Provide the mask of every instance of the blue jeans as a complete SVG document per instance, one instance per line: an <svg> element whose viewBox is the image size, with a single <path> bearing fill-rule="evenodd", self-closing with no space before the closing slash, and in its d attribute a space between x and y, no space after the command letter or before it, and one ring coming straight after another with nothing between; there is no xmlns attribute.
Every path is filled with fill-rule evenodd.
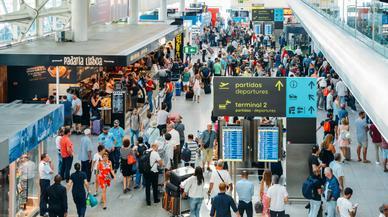
<svg viewBox="0 0 388 217"><path fill-rule="evenodd" d="M136 175L135 180L136 178L135 183L136 181L136 186L140 187L140 183L142 183L142 186L145 187L145 183L144 176L142 179L142 175L139 170L138 168L136 171ZM139 158L138 161L140 160Z"/></svg>
<svg viewBox="0 0 388 217"><path fill-rule="evenodd" d="M131 128L130 133L130 137L131 145L134 145L135 143L135 142L139 136L139 130L132 130ZM134 138L135 137L137 138Z"/></svg>
<svg viewBox="0 0 388 217"><path fill-rule="evenodd" d="M203 199L204 198L190 198L190 217L200 217L200 211Z"/></svg>
<svg viewBox="0 0 388 217"><path fill-rule="evenodd" d="M172 101L173 93L166 93L165 102L167 105L167 112L170 112L172 108Z"/></svg>
<svg viewBox="0 0 388 217"><path fill-rule="evenodd" d="M58 172L60 175L62 168L63 161L61 155L61 154L59 151L57 155L58 155Z"/></svg>
<svg viewBox="0 0 388 217"><path fill-rule="evenodd" d="M337 201L329 201L327 202L326 203L326 207L327 217L336 217L336 207Z"/></svg>
<svg viewBox="0 0 388 217"><path fill-rule="evenodd" d="M147 93L147 97L149 105L149 111L152 112L153 110L153 91L148 91Z"/></svg>
<svg viewBox="0 0 388 217"><path fill-rule="evenodd" d="M317 215L318 215L321 204L321 201L311 200L310 201L310 209L308 215L308 217L317 217Z"/></svg>
<svg viewBox="0 0 388 217"><path fill-rule="evenodd" d="M113 168L114 170L118 170L120 165L120 147L115 147L113 154L114 156L114 162L112 162L113 164Z"/></svg>

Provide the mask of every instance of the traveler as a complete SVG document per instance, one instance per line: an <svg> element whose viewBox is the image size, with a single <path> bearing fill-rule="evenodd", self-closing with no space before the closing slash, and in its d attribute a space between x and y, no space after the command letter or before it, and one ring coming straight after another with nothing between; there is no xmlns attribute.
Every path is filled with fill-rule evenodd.
<svg viewBox="0 0 388 217"><path fill-rule="evenodd" d="M132 190L130 188L131 181L131 177L134 173L133 166L134 168L135 164L129 164L128 159L130 156L134 158L135 158L135 154L133 152L131 147L130 146L130 141L128 138L124 138L123 142L122 143L123 147L120 150L121 166L120 166L123 177L123 192L124 194Z"/></svg>
<svg viewBox="0 0 388 217"><path fill-rule="evenodd" d="M214 76L221 76L222 74L222 67L219 59L217 58L216 57L215 62L213 66Z"/></svg>
<svg viewBox="0 0 388 217"><path fill-rule="evenodd" d="M167 123L167 121L169 113L166 111L167 107L166 103L162 103L162 107L161 108L157 113L157 126L160 132L164 129L166 129ZM154 143L150 143L148 144L152 144Z"/></svg>
<svg viewBox="0 0 388 217"><path fill-rule="evenodd" d="M337 153L334 156L334 161L332 161L329 165L333 172L333 174L337 179L339 183L339 185L341 192L344 190L344 171L343 167L341 163L341 154Z"/></svg>
<svg viewBox="0 0 388 217"><path fill-rule="evenodd" d="M336 85L335 88L336 91L338 96L340 97L340 102L341 104L345 104L346 103L345 98L345 97L347 94L347 88L343 81L341 80L339 80Z"/></svg>
<svg viewBox="0 0 388 217"><path fill-rule="evenodd" d="M63 96L63 102L62 102L64 106L64 126L67 127L71 127L72 125L73 120L72 115L73 114L72 109L72 103L70 99L69 101L67 96Z"/></svg>
<svg viewBox="0 0 388 217"><path fill-rule="evenodd" d="M190 217L200 217L200 211L205 194L205 187L204 189L205 182L203 174L203 171L201 167L196 167L195 170L194 175L187 179L181 183L181 186L184 190L182 197L185 198L187 194L190 200Z"/></svg>
<svg viewBox="0 0 388 217"><path fill-rule="evenodd" d="M194 95L193 100L193 102L195 102L199 103L200 100L201 90L202 92L201 87L201 75L198 73L197 73L193 76L192 80L193 90Z"/></svg>
<svg viewBox="0 0 388 217"><path fill-rule="evenodd" d="M92 153L93 149L93 145L90 136L91 138L91 130L89 129L85 129L84 132L85 136L82 137L81 140L79 152L79 157L78 157L81 162L81 171L85 173L87 177L87 181L90 182L91 176Z"/></svg>
<svg viewBox="0 0 388 217"><path fill-rule="evenodd" d="M68 210L67 195L66 188L63 186L61 184L62 179L60 175L56 175L54 178L54 184L49 187L46 192L46 200L48 203L48 209L49 217L66 217L67 215Z"/></svg>
<svg viewBox="0 0 388 217"><path fill-rule="evenodd" d="M177 168L179 163L180 163L180 153L181 149L180 142L180 135L178 131L174 129L174 124L172 123L167 125L167 131L171 136L171 140L168 142L172 145L173 149L173 159L173 164L171 165L173 168ZM166 164L167 166L167 161Z"/></svg>
<svg viewBox="0 0 388 217"><path fill-rule="evenodd" d="M166 81L165 88L164 90L166 95L165 98L164 102L165 102L167 107L166 110L168 112L170 112L172 108L172 103L173 91L174 89L173 84L169 78L167 78Z"/></svg>
<svg viewBox="0 0 388 217"><path fill-rule="evenodd" d="M211 171L210 166L210 164L213 158L213 150L214 146L217 146L217 133L212 129L212 125L210 122L207 126L207 130L203 131L202 135L201 142L203 153L203 167L201 168L205 168L205 163L207 163L207 170L210 171Z"/></svg>
<svg viewBox="0 0 388 217"><path fill-rule="evenodd" d="M113 165L115 162L115 156L114 152L115 148L115 142L116 142L113 135L109 132L110 130L111 129L107 126L106 125L103 129L103 132L99 135L97 140L99 145L103 145L107 153L108 153L109 159L112 163Z"/></svg>
<svg viewBox="0 0 388 217"><path fill-rule="evenodd" d="M89 184L87 180L87 176L85 173L80 171L81 167L80 163L75 163L74 166L75 171L72 175L71 173L70 181L68 184L68 190L72 189L72 192L73 200L76 206L78 217L85 217L86 209L86 197L87 197L85 189L89 192Z"/></svg>
<svg viewBox="0 0 388 217"><path fill-rule="evenodd" d="M312 176L314 175L314 171L319 170L320 170L321 166L320 162L319 161L319 147L316 145L315 144L312 148L312 153L309 158L308 160L309 172L310 176Z"/></svg>
<svg viewBox="0 0 388 217"><path fill-rule="evenodd" d="M97 150L98 152L94 154L92 164L93 173L95 177L95 192L94 196L97 196L98 192L98 185L99 187L98 180L98 165L101 160L102 160L102 156L106 151L104 146L102 145L98 145Z"/></svg>
<svg viewBox="0 0 388 217"><path fill-rule="evenodd" d="M248 172L244 170L241 174L241 180L239 180L236 184L236 191L239 197L238 208L240 216L244 216L244 212L248 213L247 214L247 217L252 217L253 215L253 211L252 198L254 194L254 186L252 182L248 180Z"/></svg>
<svg viewBox="0 0 388 217"><path fill-rule="evenodd" d="M228 170L224 169L224 161L222 160L218 160L216 168L216 170L212 171L212 173L210 177L209 186L208 195L210 195L210 198L214 199L214 198L219 192L217 187L214 187L220 185L220 183L224 183L227 185L226 190L230 191L231 193L233 190L233 184Z"/></svg>
<svg viewBox="0 0 388 217"><path fill-rule="evenodd" d="M228 185L226 183L222 182L221 184L220 182L218 189L219 189L219 193L215 196L212 202L212 204L210 214L211 217L219 216L226 217L231 217L230 207L233 211L234 211L237 217L240 217L240 215L237 208L235 203L232 197L226 194L227 188Z"/></svg>
<svg viewBox="0 0 388 217"><path fill-rule="evenodd" d="M343 118L345 119L342 119L340 124L338 127L337 132L338 138L338 142L341 152L344 157L345 160L351 160L350 155L350 147L351 139L350 132L349 121L347 118Z"/></svg>
<svg viewBox="0 0 388 217"><path fill-rule="evenodd" d="M337 210L340 216L341 217L352 217L356 216L357 206L357 204L353 205L351 201L350 203L350 198L352 197L353 191L351 188L347 187L344 191L344 196L337 199Z"/></svg>
<svg viewBox="0 0 388 217"><path fill-rule="evenodd" d="M40 178L39 182L40 188L40 216L45 216L48 210L47 209L46 193L48 188L50 187L50 183L54 169L53 165L50 158L47 153L43 153L41 156L41 160L39 166L39 172Z"/></svg>
<svg viewBox="0 0 388 217"><path fill-rule="evenodd" d="M64 134L61 140L61 156L63 160L63 162L62 169L60 173L61 177L64 177L64 181L65 179L67 183L68 182L70 178L70 171L72 166L74 151L73 144L70 138L71 133L70 128L65 128L64 130Z"/></svg>
<svg viewBox="0 0 388 217"><path fill-rule="evenodd" d="M328 134L325 138L321 145L320 150L319 159L320 159L322 163L322 167L328 167L329 165L334 159L335 148L333 144L332 145L333 140L333 136L330 134Z"/></svg>
<svg viewBox="0 0 388 217"><path fill-rule="evenodd" d="M150 126L146 131L144 135L145 141L145 142L147 145L155 143L158 138L159 138L160 134L159 128L158 127L157 129L158 125L155 119L150 122Z"/></svg>
<svg viewBox="0 0 388 217"><path fill-rule="evenodd" d="M361 162L361 161L364 163L370 163L369 159L368 161L367 158L367 154L368 142L367 131L369 130L368 125L366 120L366 116L365 112L361 111L359 114L359 118L355 121L357 138L357 142L358 146L357 147L357 151L358 161ZM361 147L362 149L363 155L363 159L361 159Z"/></svg>
<svg viewBox="0 0 388 217"><path fill-rule="evenodd" d="M132 112L131 111L130 122L130 140L131 144L135 144L135 142L139 136L141 123L140 115L138 109L134 108Z"/></svg>
<svg viewBox="0 0 388 217"><path fill-rule="evenodd" d="M331 113L327 113L327 119L326 119L320 123L320 125L317 131L321 128L323 128L323 133L325 139L326 135L331 134L333 136L335 136L336 128L337 128L336 123L333 119L333 114Z"/></svg>
<svg viewBox="0 0 388 217"><path fill-rule="evenodd" d="M156 86L153 81L150 75L148 74L146 77L146 81L145 88L147 96L148 103L149 107L149 111L152 112L153 112L153 92L156 88Z"/></svg>
<svg viewBox="0 0 388 217"><path fill-rule="evenodd" d="M334 176L331 168L327 166L324 170L325 178L326 176L326 181L324 189L324 197L326 204L326 209L327 217L335 217L336 215L336 210L337 200L340 196L340 187L336 177Z"/></svg>
<svg viewBox="0 0 388 217"><path fill-rule="evenodd" d="M76 93L75 95L74 93L72 102L73 120L74 124L73 129L76 133L80 135L81 133L82 117L83 113L82 106L82 102L78 97Z"/></svg>
<svg viewBox="0 0 388 217"><path fill-rule="evenodd" d="M111 128L108 132L112 134L115 141L114 143L114 147L115 147L113 152L114 158L114 163L113 167L115 171L115 172L119 169L120 161L120 149L122 145L123 141L123 138L125 134L124 130L120 125L120 121L116 119L114 122L114 124L113 128Z"/></svg>
<svg viewBox="0 0 388 217"><path fill-rule="evenodd" d="M371 123L371 124L369 128L369 135L371 136L372 142L375 146L375 148L376 164L379 165L380 163L380 154L382 139L382 137L379 131L374 123Z"/></svg>
<svg viewBox="0 0 388 217"><path fill-rule="evenodd" d="M134 188L135 189L141 188L140 187L140 186L141 181L144 188L145 186L144 176L142 180L142 175L140 171L139 164L140 159L148 148L148 146L147 145L143 143L143 137L139 137L136 145L134 148L134 152L136 156L137 163L136 164L136 180L135 178L136 184ZM158 130L158 129L156 127L155 129ZM159 131L158 131L158 135L159 135Z"/></svg>
<svg viewBox="0 0 388 217"><path fill-rule="evenodd" d="M106 195L107 188L110 186L112 178L113 179L115 179L115 174L113 169L112 164L108 157L108 153L103 153L101 162L100 160L97 167L98 169L98 180L99 186L102 190L102 195L101 200L103 207L104 211L105 210L107 209L106 200L107 200Z"/></svg>
<svg viewBox="0 0 388 217"><path fill-rule="evenodd" d="M383 160L383 164L384 172L388 172L388 144L387 140L384 140L386 139L382 137L382 145L381 145Z"/></svg>
<svg viewBox="0 0 388 217"><path fill-rule="evenodd" d="M326 110L331 113L333 113L333 109L334 97L335 91L332 89L331 89L328 94L326 98Z"/></svg>
<svg viewBox="0 0 388 217"><path fill-rule="evenodd" d="M181 77L182 82L183 86L183 90L184 92L188 92L189 91L190 79L191 75L188 67L187 66L184 70L184 71Z"/></svg>
<svg viewBox="0 0 388 217"><path fill-rule="evenodd" d="M288 203L288 195L287 191L285 187L279 184L279 176L275 175L272 176L272 181L273 185L269 188L267 194L270 206L270 216L273 217L285 217L285 203Z"/></svg>
<svg viewBox="0 0 388 217"><path fill-rule="evenodd" d="M379 209L380 213L379 217L388 217L388 204L383 204Z"/></svg>
<svg viewBox="0 0 388 217"><path fill-rule="evenodd" d="M195 165L199 165L199 162L197 162L197 156L200 150L199 149L198 143L195 140L194 142L194 138L193 134L189 134L187 138L188 139L186 143L185 144L190 151L191 155L190 163L193 164L193 165L191 165L194 169L194 165Z"/></svg>
<svg viewBox="0 0 388 217"><path fill-rule="evenodd" d="M178 131L179 135L180 147L181 149L185 143L185 126L182 122L182 116L178 116L175 121L174 129L177 131Z"/></svg>
<svg viewBox="0 0 388 217"><path fill-rule="evenodd" d="M101 106L101 101L102 99L99 94L98 91L94 91L92 94L92 96L90 102L90 129L93 129L93 121L96 120L100 120L101 118L101 113L99 109Z"/></svg>
<svg viewBox="0 0 388 217"><path fill-rule="evenodd" d="M348 119L348 111L346 110L346 106L345 104L341 104L341 108L338 112L338 120Z"/></svg>
<svg viewBox="0 0 388 217"><path fill-rule="evenodd" d="M269 217L270 214L269 209L270 206L269 201L268 195L267 195L269 187L271 187L272 183L272 174L270 170L266 169L263 173L263 177L260 183L260 189L259 193L260 199L263 205L262 217Z"/></svg>
<svg viewBox="0 0 388 217"><path fill-rule="evenodd" d="M311 198L309 198L309 202L310 208L309 207L308 217L317 217L321 208L321 199L322 191L323 179L321 179L320 169L317 169L315 171L314 169L314 174L310 176L311 182L311 187L312 191Z"/></svg>
<svg viewBox="0 0 388 217"><path fill-rule="evenodd" d="M63 160L61 154L61 140L63 136L64 131L64 127L61 127L58 131L58 133L55 139L56 149L57 147L58 164L58 168L57 168L59 172L60 173L62 169Z"/></svg>
<svg viewBox="0 0 388 217"><path fill-rule="evenodd" d="M204 86L206 86L210 85L211 77L211 73L209 68L208 67L207 63L204 63L204 64L200 70L202 81L204 84Z"/></svg>
<svg viewBox="0 0 388 217"><path fill-rule="evenodd" d="M151 197L150 193L151 187L152 185L153 193L154 203L159 203L160 201L158 195L158 180L159 174L158 167L162 167L163 166L163 162L159 155L158 150L158 145L156 144L152 144L151 147L149 159L150 171L144 174L143 174L145 179L146 185L146 201L148 206L152 205L151 204Z"/></svg>

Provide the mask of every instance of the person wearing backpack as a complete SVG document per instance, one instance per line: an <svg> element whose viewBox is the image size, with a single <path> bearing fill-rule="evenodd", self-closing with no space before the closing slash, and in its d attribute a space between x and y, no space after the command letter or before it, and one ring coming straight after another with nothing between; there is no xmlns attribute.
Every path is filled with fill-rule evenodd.
<svg viewBox="0 0 388 217"><path fill-rule="evenodd" d="M143 168L140 168L143 173L145 179L146 187L146 198L147 206L151 206L151 197L150 193L151 187L152 185L154 203L159 203L160 201L158 195L158 179L159 175L158 166L160 167L164 166L163 161L159 155L158 150L158 145L156 144L152 144L151 149L147 150L141 161L144 162L145 159L146 161L144 166L143 164Z"/></svg>
<svg viewBox="0 0 388 217"><path fill-rule="evenodd" d="M333 115L332 113L328 113L327 115L327 119L321 122L319 128L318 127L317 131L321 128L323 128L324 139L326 136L326 135L330 134L334 136L336 135L335 132L337 131L337 127L335 121L333 119Z"/></svg>
<svg viewBox="0 0 388 217"><path fill-rule="evenodd" d="M322 189L323 181L320 176L320 171L321 170L317 169L313 171L313 175L309 176L307 180L303 183L302 192L304 197L309 200L310 208L308 213L308 217L317 217L320 209L321 209L321 201Z"/></svg>
<svg viewBox="0 0 388 217"><path fill-rule="evenodd" d="M136 176L135 180L136 184L134 188L135 189L139 189L140 187L140 183L142 179L142 175L139 169L139 162L141 158L144 154L148 148L148 147L143 141L143 137L139 137L137 141L137 145L134 147L135 153L136 158L137 162ZM143 180L142 185L145 186L144 177Z"/></svg>

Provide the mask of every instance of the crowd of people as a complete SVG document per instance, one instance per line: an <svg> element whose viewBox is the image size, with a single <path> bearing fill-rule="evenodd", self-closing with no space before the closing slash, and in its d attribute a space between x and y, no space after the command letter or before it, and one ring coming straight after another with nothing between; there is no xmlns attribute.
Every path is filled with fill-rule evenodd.
<svg viewBox="0 0 388 217"><path fill-rule="evenodd" d="M359 119L355 122L357 141L352 142L350 132L350 121L347 106L353 111L357 110L355 99L321 53L307 53L298 48L293 52L286 49L285 35L281 36L277 44L273 37L255 34L250 26L245 27L237 23L229 23L225 29L220 24L215 27L206 27L196 42L200 48L200 59L190 55L184 60L174 60L171 54L173 47L164 48L147 57L144 61L151 70L149 74L141 75L134 73L126 73L121 80L126 87L131 98L132 111L129 120L129 130L125 131L116 119L112 128L104 127L97 139L97 144L93 144L92 139L93 120L100 118L101 97L98 83L93 85L93 92L90 99L90 125L83 130L81 124L83 114L81 101L75 92L69 91L67 96L63 98L65 110L65 127L60 130L55 141L58 152L58 174L54 178L54 184L50 186L50 181L55 172L55 168L48 154L43 154L39 165L41 194L40 207L40 215L65 216L68 212L66 191L71 189L78 216L83 217L86 212L86 202L88 195L98 196L101 190L101 205L103 210L107 210L107 192L119 173L123 176L122 190L124 194L134 190L145 189L146 205L151 205L151 188L154 203L159 203L159 186L166 183L171 170L182 166L181 155L184 147L188 147L194 155L191 161L195 167L194 175L182 183L183 195L190 197L190 212L192 217L199 217L201 206L207 194L211 204L210 216L231 216L231 209L239 216L253 216L253 198L258 197L262 205L262 216L281 217L285 216L285 205L288 201L288 194L278 175L272 174L270 170L264 171L260 184L259 195L254 195L254 182L248 180L248 171L241 172L241 178L234 187L229 173L221 159L216 162L215 169L212 165L214 153L218 146L217 133L211 123L198 135L188 134L182 121L183 117L172 113L172 102L175 84L165 71L178 71L179 77L176 82L182 82L183 95L192 95L193 101L199 103L202 91L211 85L213 76L278 77L286 76L295 77L317 77L317 85L318 109L327 111L327 116L318 129L323 128L324 139L320 146L314 146L309 160L310 186L313 190L309 196L308 217L318 217L324 200L328 217L334 217L338 213L341 217L356 216L357 205L350 202L353 190L346 185L342 161L350 159L350 144L357 143L357 160L367 164L368 131L376 148L376 164L380 164L380 149L383 154L383 170L387 173L388 144L376 127L366 116L364 112L359 112ZM139 88L143 88L146 94L145 113L138 105L138 96ZM83 135L79 144L75 145L71 137L72 132ZM205 189L204 174L207 170L210 174L210 188ZM235 202L229 193L236 189L239 200ZM107 82L105 92L113 91L113 82ZM161 96L161 102L155 100L155 95ZM61 185L62 178L67 184L67 188ZM79 161L73 164L75 153ZM386 216L386 205L382 209ZM97 153L92 153L97 146ZM71 173L73 167L75 172Z"/></svg>

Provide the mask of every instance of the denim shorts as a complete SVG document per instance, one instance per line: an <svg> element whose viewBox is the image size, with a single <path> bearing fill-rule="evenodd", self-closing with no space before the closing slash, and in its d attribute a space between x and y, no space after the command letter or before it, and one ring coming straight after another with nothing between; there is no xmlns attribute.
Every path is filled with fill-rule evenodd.
<svg viewBox="0 0 388 217"><path fill-rule="evenodd" d="M388 149L382 149L382 153L383 159L388 159Z"/></svg>

